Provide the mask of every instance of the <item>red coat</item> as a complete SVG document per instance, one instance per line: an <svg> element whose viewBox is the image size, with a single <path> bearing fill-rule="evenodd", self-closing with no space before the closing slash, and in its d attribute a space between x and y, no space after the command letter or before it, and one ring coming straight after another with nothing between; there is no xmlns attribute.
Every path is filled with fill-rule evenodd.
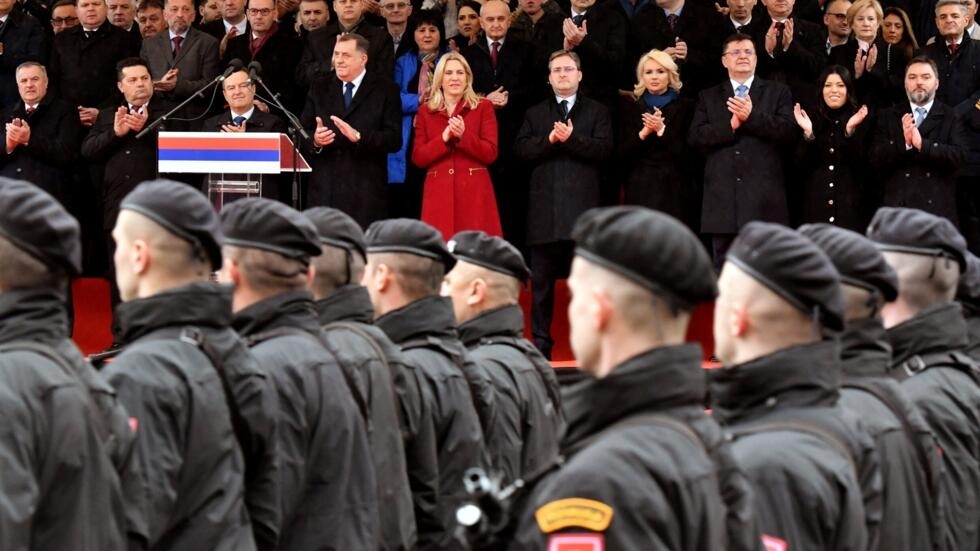
<svg viewBox="0 0 980 551"><path fill-rule="evenodd" d="M497 158L497 124L491 102L481 99L477 107L472 110L462 102L457 107L457 112L464 120L465 130L460 140L443 141L442 134L448 123L449 116L446 111L433 112L426 106L420 108L415 120L415 136L411 159L414 164L426 170L421 219L441 231L446 240L461 230L482 230L493 236L501 236L502 232L491 179L486 167Z"/></svg>

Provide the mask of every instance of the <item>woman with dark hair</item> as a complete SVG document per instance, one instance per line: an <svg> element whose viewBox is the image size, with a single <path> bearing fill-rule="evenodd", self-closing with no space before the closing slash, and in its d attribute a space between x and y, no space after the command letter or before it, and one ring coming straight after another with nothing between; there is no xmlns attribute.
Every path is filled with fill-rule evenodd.
<svg viewBox="0 0 980 551"><path fill-rule="evenodd" d="M888 80L888 88L887 93L891 99L891 105L906 100L904 85L905 68L919 48L909 17L900 7L889 7L884 9L884 16L882 24L882 36L887 47L881 54Z"/></svg>
<svg viewBox="0 0 980 551"><path fill-rule="evenodd" d="M654 49L641 57L636 68L637 83L633 92L635 100L628 106L623 125L624 134L620 151L622 160L630 165L624 188L624 204L646 206L666 213L688 223L692 222L690 208L692 199L688 166L690 159L686 136L693 114L693 101L678 95L682 86L677 65L668 53Z"/></svg>
<svg viewBox="0 0 980 551"><path fill-rule="evenodd" d="M846 12L847 21L853 33L848 42L832 48L829 55L829 64L845 66L855 79L855 87L848 90L859 101L873 107L887 106L891 103L882 97L888 85L883 52L887 49L887 45L881 37L879 31L883 17L882 7L877 0L856 0Z"/></svg>
<svg viewBox="0 0 980 551"><path fill-rule="evenodd" d="M797 151L797 162L799 173L808 175L803 184L803 223L828 223L863 233L867 225L876 202L869 195L873 187L864 185L870 175L865 142L870 125L865 123L868 113L867 105L859 107L853 94L854 82L848 69L839 65L831 65L825 69L818 80L821 84L815 116L811 118L797 103L794 109L795 120L804 133Z"/></svg>
<svg viewBox="0 0 980 551"><path fill-rule="evenodd" d="M459 33L448 40L449 47L456 51L460 51L464 49L468 46L475 43L481 31L480 14L481 4L474 0L463 0L458 3L457 16L457 25Z"/></svg>
<svg viewBox="0 0 980 551"><path fill-rule="evenodd" d="M436 10L420 10L415 16L413 46L395 60L394 79L400 90L402 110L402 147L399 151L388 155L389 195L389 216L415 218L420 216L423 173L407 161L413 138L413 120L421 105L428 101L435 68L445 50L443 14Z"/></svg>

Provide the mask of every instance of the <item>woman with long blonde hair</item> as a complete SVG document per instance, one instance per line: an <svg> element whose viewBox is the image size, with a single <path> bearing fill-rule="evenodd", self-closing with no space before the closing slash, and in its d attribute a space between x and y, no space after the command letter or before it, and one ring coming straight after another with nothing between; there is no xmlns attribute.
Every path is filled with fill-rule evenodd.
<svg viewBox="0 0 980 551"><path fill-rule="evenodd" d="M497 125L492 105L486 100L479 97L473 90L473 73L465 58L458 53L449 52L440 59L435 69L428 102L418 112L415 122L415 140L412 151L412 162L426 171L422 205L422 220L440 230L447 240L461 230L482 230L492 235L500 236L502 232L492 183L486 167L497 158Z"/></svg>

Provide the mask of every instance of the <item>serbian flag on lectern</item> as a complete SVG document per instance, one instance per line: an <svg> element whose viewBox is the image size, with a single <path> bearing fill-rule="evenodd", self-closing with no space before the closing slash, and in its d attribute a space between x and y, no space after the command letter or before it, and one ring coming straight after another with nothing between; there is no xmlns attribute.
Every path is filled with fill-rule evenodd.
<svg viewBox="0 0 980 551"><path fill-rule="evenodd" d="M199 132L171 132L161 134L159 138L159 158L158 168L160 173L225 173L276 174L281 171L280 158L280 135L276 133L221 133Z"/></svg>

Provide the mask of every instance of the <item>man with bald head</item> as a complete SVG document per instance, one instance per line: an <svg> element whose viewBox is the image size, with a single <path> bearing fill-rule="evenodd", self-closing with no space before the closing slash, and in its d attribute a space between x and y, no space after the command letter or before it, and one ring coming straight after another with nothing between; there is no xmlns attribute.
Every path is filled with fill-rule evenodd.
<svg viewBox="0 0 980 551"><path fill-rule="evenodd" d="M934 432L940 447L945 471L941 488L945 521L942 531L947 549L976 549L978 544L977 518L980 513L980 473L977 468L980 452L980 382L977 375L977 364L965 353L968 342L966 325L960 306L954 300L960 278L966 267L966 242L949 220L915 209L883 207L879 209L868 228L868 235L898 275L898 298L882 307L882 317L893 350L892 365L893 373L902 380L902 386Z"/></svg>
<svg viewBox="0 0 980 551"><path fill-rule="evenodd" d="M881 518L881 480L877 454L872 441L839 404L841 367L837 345L831 335L845 326L839 274L824 252L806 238L784 226L753 221L744 227L730 249L718 281L719 293L714 316L715 353L725 367L711 373L712 414L734 438L733 450L737 461L752 482L756 517L765 542L779 549L857 549L874 548Z"/></svg>

